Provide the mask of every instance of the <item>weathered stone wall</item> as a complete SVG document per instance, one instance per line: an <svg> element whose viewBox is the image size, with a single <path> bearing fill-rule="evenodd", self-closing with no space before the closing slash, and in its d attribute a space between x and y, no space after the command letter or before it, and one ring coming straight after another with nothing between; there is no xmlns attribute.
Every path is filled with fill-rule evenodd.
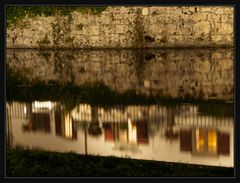
<svg viewBox="0 0 240 183"><path fill-rule="evenodd" d="M55 16L47 17L41 16L33 18L26 18L14 25L10 26L7 30L7 48L27 48L50 47L73 48L122 48L145 47L195 47L228 46L233 46L233 17L234 11L233 7L221 6L191 6L187 7L173 6L169 7L163 6L148 7L150 6L138 7L120 7L109 7L104 11L97 15L85 14L74 12L68 16Z"/></svg>
<svg viewBox="0 0 240 183"><path fill-rule="evenodd" d="M54 80L65 83L70 81L77 85L87 84L92 84L96 82L102 82L113 90L115 90L121 93L130 90L146 95L150 94L174 97L190 96L196 98L205 98L203 99L216 98L226 100L233 100L233 50L229 49L211 50L207 49L181 50L176 49L156 50L139 51L127 50L113 50L105 51L101 50L90 51L82 50L72 51L68 50L55 52L52 51L40 52L32 50L21 50L7 50L7 63L9 67L25 76L31 80L37 80L45 81Z"/></svg>

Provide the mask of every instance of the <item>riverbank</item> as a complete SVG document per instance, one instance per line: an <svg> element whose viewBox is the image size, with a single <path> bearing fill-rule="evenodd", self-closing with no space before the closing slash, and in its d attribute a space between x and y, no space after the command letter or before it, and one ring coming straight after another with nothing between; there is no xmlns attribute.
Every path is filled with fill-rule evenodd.
<svg viewBox="0 0 240 183"><path fill-rule="evenodd" d="M105 157L86 155L79 155L71 152L67 153L50 152L39 150L7 149L6 154L6 173L7 177L29 177L35 177L39 176L44 177L81 177L152 177L180 177L184 176L191 177L229 177L234 175L234 169L232 168L208 166L193 165L189 164L173 163L160 162L156 161L139 160L127 158Z"/></svg>

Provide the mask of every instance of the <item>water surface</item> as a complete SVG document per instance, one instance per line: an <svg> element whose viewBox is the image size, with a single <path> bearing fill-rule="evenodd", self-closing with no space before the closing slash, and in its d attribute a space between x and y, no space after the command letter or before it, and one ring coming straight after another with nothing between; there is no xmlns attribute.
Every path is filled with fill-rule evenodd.
<svg viewBox="0 0 240 183"><path fill-rule="evenodd" d="M33 50L7 50L7 57L7 132L8 145L13 148L18 147L63 152L73 151L79 154L88 154L106 156L128 157L138 159L220 166L233 167L233 136L233 59L232 50L206 50L140 50L90 51L85 50L77 51L50 51L40 52ZM101 83L101 87L96 87L96 83Z"/></svg>

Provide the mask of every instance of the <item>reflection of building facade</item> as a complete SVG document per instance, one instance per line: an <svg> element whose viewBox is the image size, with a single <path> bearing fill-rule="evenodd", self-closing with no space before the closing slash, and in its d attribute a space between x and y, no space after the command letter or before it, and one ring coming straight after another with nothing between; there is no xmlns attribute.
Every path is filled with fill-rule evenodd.
<svg viewBox="0 0 240 183"><path fill-rule="evenodd" d="M71 113L72 117L75 121L90 122L92 121L93 115L100 122L127 122L130 117L132 121L137 121L151 118L152 121L156 121L163 120L167 119L167 107L163 106L139 106L131 105L123 107L110 107L106 108L102 107L94 107L98 112L94 115L92 114L94 110L92 110L92 106L88 104L80 104L74 108Z"/></svg>
<svg viewBox="0 0 240 183"><path fill-rule="evenodd" d="M195 155L229 155L230 153L230 134L228 133L221 132L216 129L200 128L196 128L198 129L190 129L180 130L180 150L183 151L188 151Z"/></svg>
<svg viewBox="0 0 240 183"><path fill-rule="evenodd" d="M74 151L83 154L115 155L120 156L124 153L132 158L149 159L178 162L183 161L201 164L202 160L197 160L200 157L210 158L204 164L214 165L214 161L218 161L227 166L232 166L233 150L233 118L222 116L207 116L200 112L198 106L180 105L176 107L170 106L159 106L155 105L147 106L139 106L111 107L106 108L85 104L81 104L69 113L65 112L63 107L58 103L51 103L51 107L46 107L47 103L24 103L13 102L7 104L7 117L10 130L8 130L12 135L12 147L22 143L25 147L31 144L32 147L46 148L51 150ZM98 126L103 131L98 135L94 134L90 136L89 129L91 124ZM52 145L48 146L48 140ZM43 143L41 139L45 139ZM75 139L70 141L67 139Z"/></svg>
<svg viewBox="0 0 240 183"><path fill-rule="evenodd" d="M32 131L34 132L39 131L47 133L50 133L50 120L51 110L52 108L51 103L47 102L40 102L34 101L36 102L26 104L26 108L25 106L24 111L26 114L27 119L28 117L29 122L23 126L23 129L26 131Z"/></svg>
<svg viewBox="0 0 240 183"><path fill-rule="evenodd" d="M142 144L148 144L149 138L148 133L148 129L147 122L145 121L132 122L129 118L128 122L122 123L103 123L104 135L105 140L108 141L113 141L123 143Z"/></svg>
<svg viewBox="0 0 240 183"><path fill-rule="evenodd" d="M19 112L19 105L13 106L9 106L11 109L12 114L17 115L14 117L20 117L25 118L27 119L27 123L23 124L23 130L26 132L43 132L49 134L51 134L54 130L51 126L51 121L55 121L55 132L57 136L63 137L69 139L77 139L77 133L76 126L72 120L71 116L68 114L64 114L64 110L63 112L60 107L56 105L56 103L48 101L44 101L40 102L41 101L37 101L30 103L26 103L25 105L21 105L21 109Z"/></svg>
<svg viewBox="0 0 240 183"><path fill-rule="evenodd" d="M69 139L77 139L77 132L76 123L74 123L70 115L69 114L65 114L65 116L63 111L56 110L55 113L55 131L57 136L63 137Z"/></svg>

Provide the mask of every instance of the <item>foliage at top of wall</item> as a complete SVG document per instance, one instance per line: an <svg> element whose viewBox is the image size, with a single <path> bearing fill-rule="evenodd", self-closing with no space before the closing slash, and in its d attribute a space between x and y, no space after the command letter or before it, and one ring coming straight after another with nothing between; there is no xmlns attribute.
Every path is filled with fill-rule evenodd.
<svg viewBox="0 0 240 183"><path fill-rule="evenodd" d="M98 14L105 10L106 10L107 7L100 6L98 7L87 7L89 6L84 7L68 6L69 7L53 6L7 6L6 9L6 20L7 26L8 26L15 23L19 20L23 19L27 14L29 17L44 16L49 16L60 15L65 16L70 15L73 11L82 12L80 13Z"/></svg>

